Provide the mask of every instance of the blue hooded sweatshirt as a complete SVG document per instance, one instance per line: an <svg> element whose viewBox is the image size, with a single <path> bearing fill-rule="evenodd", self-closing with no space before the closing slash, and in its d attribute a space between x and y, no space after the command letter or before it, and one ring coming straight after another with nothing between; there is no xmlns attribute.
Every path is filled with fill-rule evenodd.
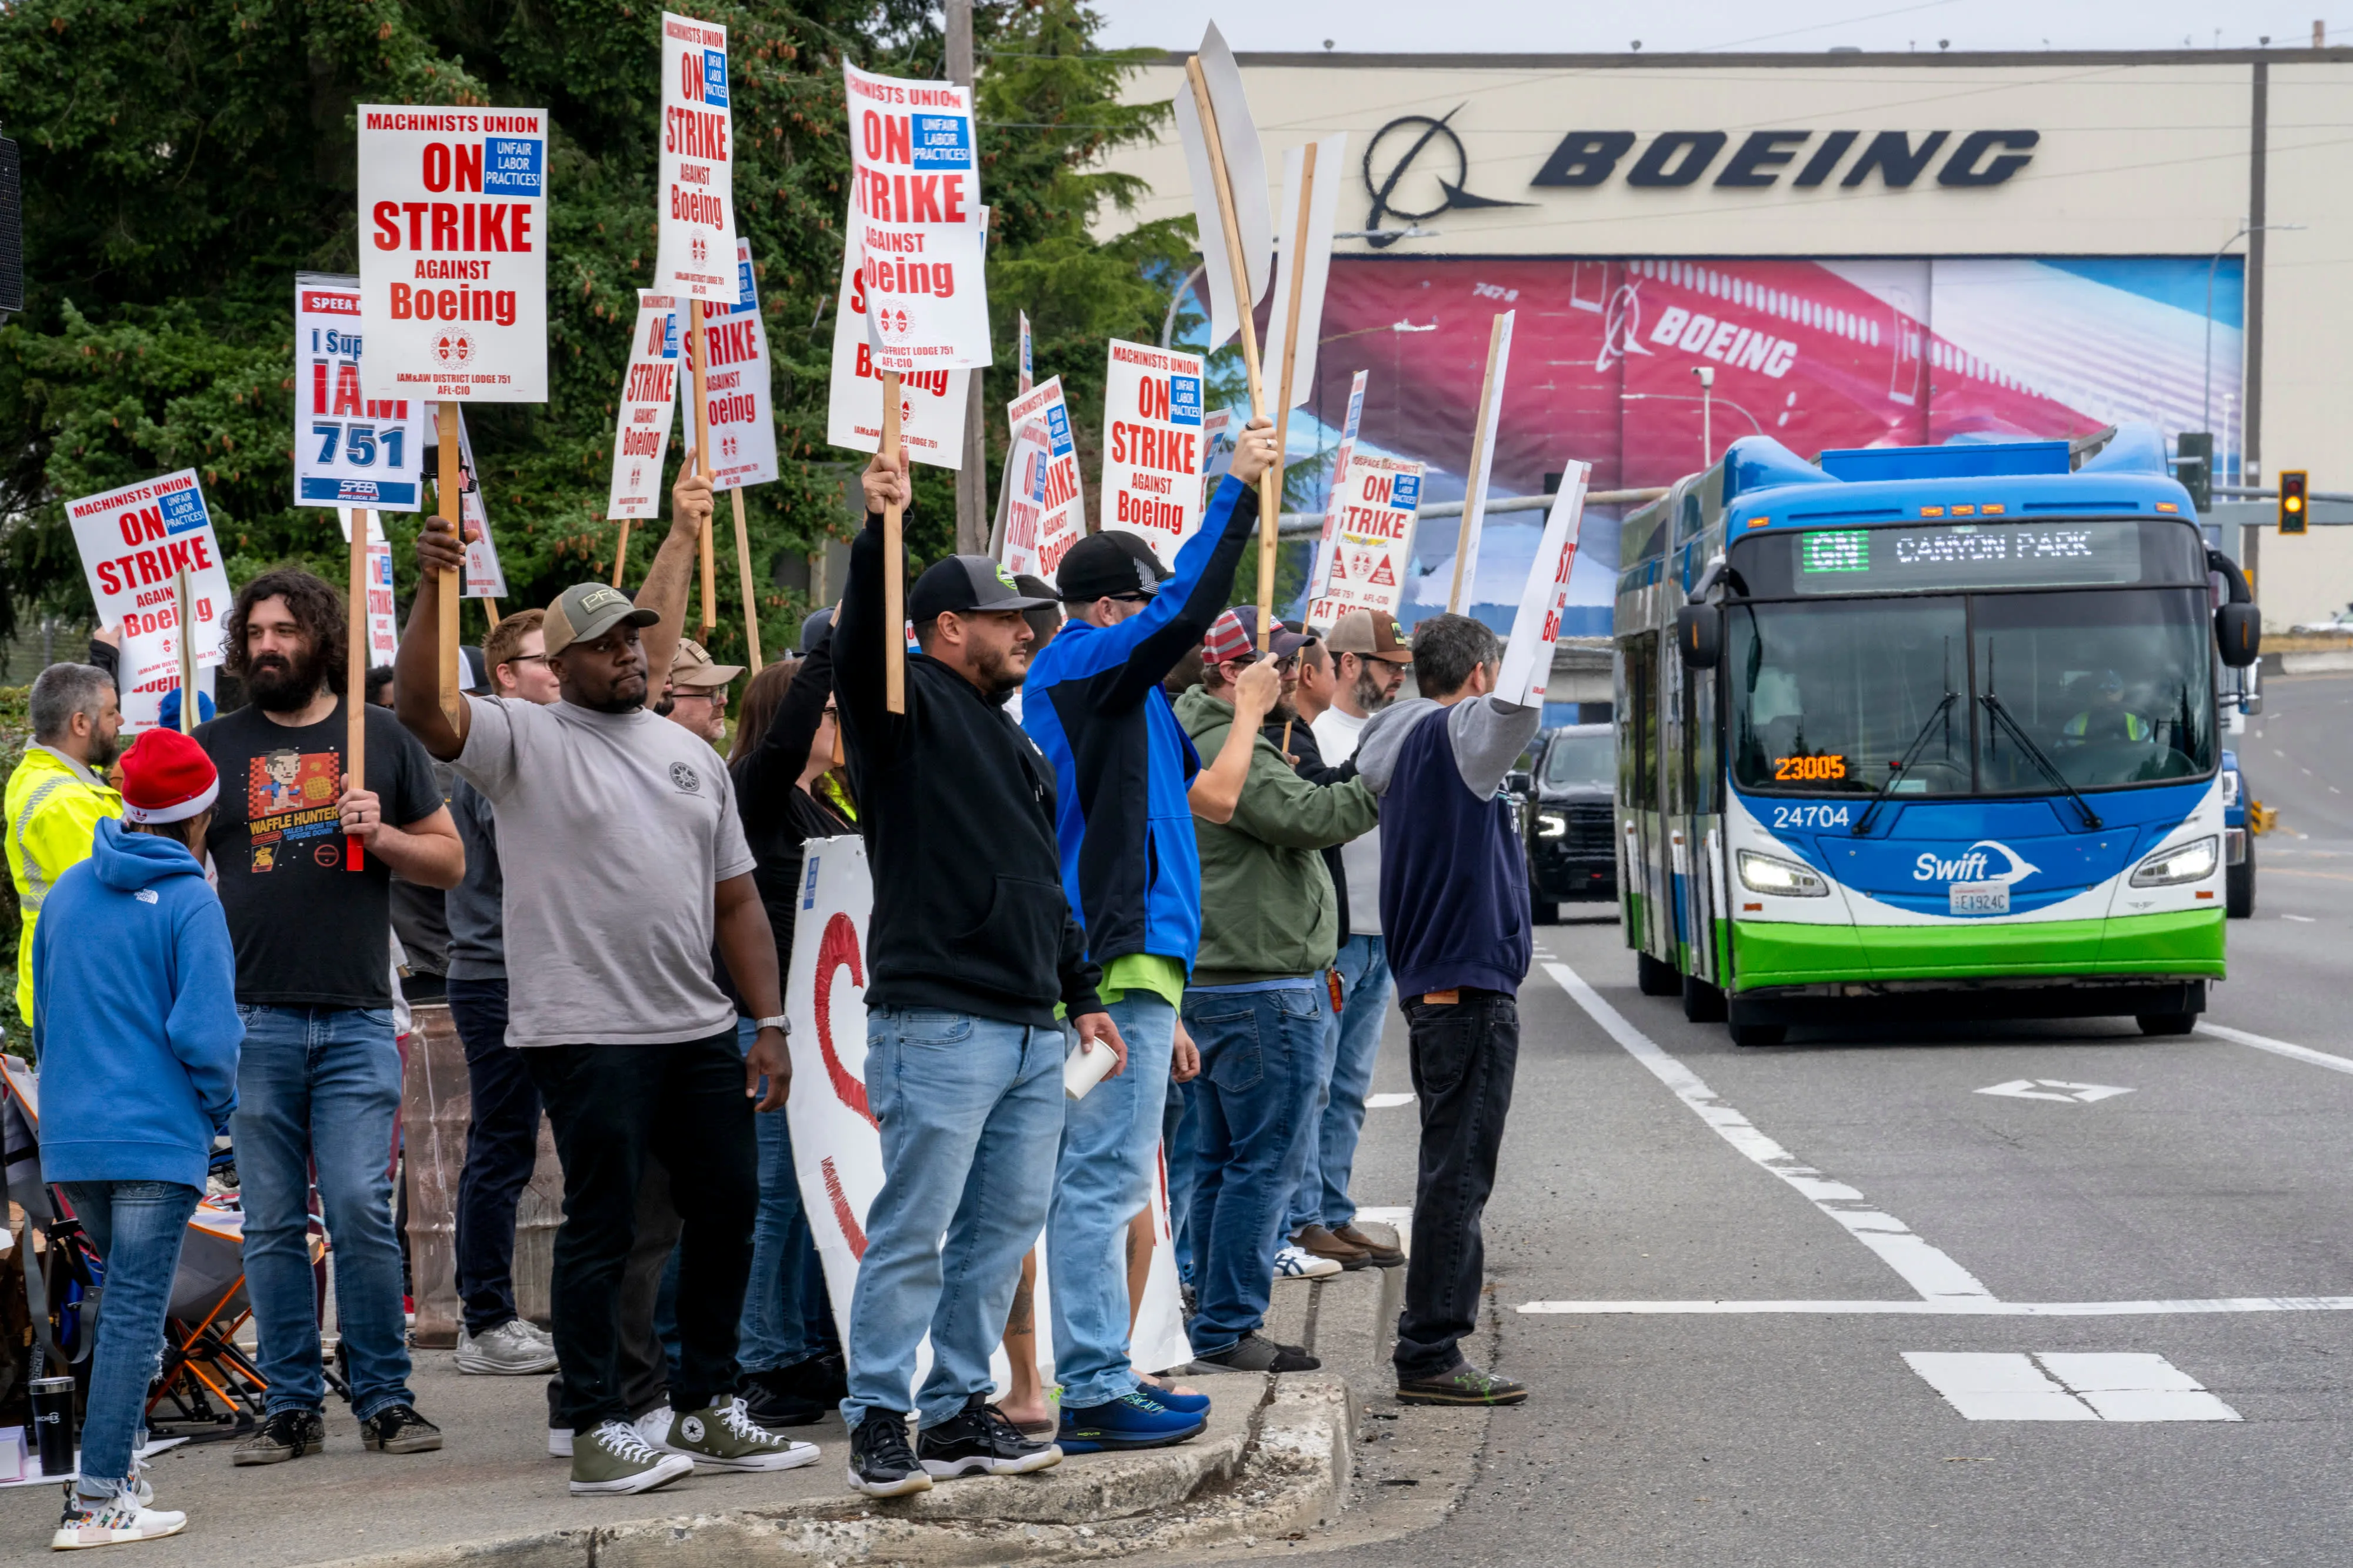
<svg viewBox="0 0 2353 1568"><path fill-rule="evenodd" d="M234 1109L243 1026L235 1005L235 954L221 906L191 851L175 840L131 831L111 818L100 822L91 856L61 877L50 892L35 935L36 1013L33 1033L41 1085L40 1144L44 1175L48 1181L158 1180L203 1189L213 1142Z"/></svg>

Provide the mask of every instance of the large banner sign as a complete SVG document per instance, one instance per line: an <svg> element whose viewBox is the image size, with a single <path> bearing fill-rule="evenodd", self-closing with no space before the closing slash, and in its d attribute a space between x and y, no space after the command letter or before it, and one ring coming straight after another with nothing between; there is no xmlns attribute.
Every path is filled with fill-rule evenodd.
<svg viewBox="0 0 2353 1568"><path fill-rule="evenodd" d="M882 422L881 372L876 368L868 318L869 300L859 269L855 240L845 247L836 312L829 396L828 441L834 446L871 453L880 451ZM911 461L960 469L970 376L970 372L938 369L902 374L902 447Z"/></svg>
<svg viewBox="0 0 2353 1568"><path fill-rule="evenodd" d="M1593 467L1588 463L1573 461L1567 464L1523 592L1495 689L1499 700L1523 706L1539 706L1544 702L1576 557L1583 505Z"/></svg>
<svg viewBox="0 0 2353 1568"><path fill-rule="evenodd" d="M414 512L421 507L421 473L425 439L422 401L409 398L370 399L364 393L360 368L364 343L360 284L356 279L301 272L296 279L295 502L298 506L353 506Z"/></svg>
<svg viewBox="0 0 2353 1568"><path fill-rule="evenodd" d="M1110 343L1103 429L1103 527L1135 532L1148 541L1164 564L1172 566L1177 552L1201 522L1201 477L1204 468L1203 359L1199 356L1113 339Z"/></svg>
<svg viewBox="0 0 2353 1568"><path fill-rule="evenodd" d="M704 465L716 489L723 490L774 481L778 478L769 344L759 309L748 239L736 241L737 293L726 303L707 303L704 311L705 382L709 438L714 450Z"/></svg>
<svg viewBox="0 0 2353 1568"><path fill-rule="evenodd" d="M220 557L218 543L195 469L185 470L69 502L69 516L100 625L120 625L122 632L118 681L126 726L136 731L152 725L164 693L178 686L179 625L174 600L174 574L185 569L189 578L191 649L199 668L222 663L221 637L234 596Z"/></svg>
<svg viewBox="0 0 2353 1568"><path fill-rule="evenodd" d="M546 116L543 110L439 109L364 104L358 108L362 331L370 352L361 363L362 390L375 397L545 402L545 215Z"/></svg>
<svg viewBox="0 0 2353 1568"><path fill-rule="evenodd" d="M659 153L659 205L654 287L684 298L733 301L739 292L730 266L737 253L732 191L733 142L725 26L666 13L662 16L662 131Z"/></svg>
<svg viewBox="0 0 2353 1568"><path fill-rule="evenodd" d="M976 134L970 89L951 83L878 77L844 63L853 168L852 230L847 241L860 255L876 367L896 373L987 366L992 359L984 277L986 234L979 201Z"/></svg>
<svg viewBox="0 0 2353 1568"><path fill-rule="evenodd" d="M1409 570L1424 467L1421 463L1352 450L1347 472L1342 479L1324 591L1311 602L1307 621L1312 629L1326 629L1348 610L1365 607L1378 616L1396 616Z"/></svg>
<svg viewBox="0 0 2353 1568"><path fill-rule="evenodd" d="M659 516L664 463L680 393L684 310L675 297L640 289L638 311L617 417L607 515L610 519L654 518Z"/></svg>
<svg viewBox="0 0 2353 1568"><path fill-rule="evenodd" d="M1060 561L1084 531L1083 500L1069 415L1058 375L1015 400L1007 409L1013 439L1008 460L1007 511L1001 563L1009 573L1056 580Z"/></svg>
<svg viewBox="0 0 2353 1568"><path fill-rule="evenodd" d="M873 889L862 839L850 836L809 841L807 850L786 992L794 1088L786 1107L797 1172L838 1325L845 1340L859 1268L867 1247L865 1218L884 1181L878 1126L863 1079L866 1030L866 936ZM1191 1361L1192 1350L1185 1336L1166 1201L1165 1163L1151 1187L1152 1247L1142 1300L1133 1310L1130 1359L1138 1370L1159 1373ZM1050 1323L1050 1262L1041 1247L1035 1300L1037 1321ZM1040 1331L1036 1339L1045 1377L1051 1382L1051 1333ZM1008 1384L1008 1365L1000 1346L992 1368L1000 1388ZM919 1357L918 1383L929 1366L928 1341Z"/></svg>

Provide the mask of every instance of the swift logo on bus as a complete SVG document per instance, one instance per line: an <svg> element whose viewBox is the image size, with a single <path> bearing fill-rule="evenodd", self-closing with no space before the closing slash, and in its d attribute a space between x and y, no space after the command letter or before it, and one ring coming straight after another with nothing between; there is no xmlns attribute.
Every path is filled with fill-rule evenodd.
<svg viewBox="0 0 2353 1568"><path fill-rule="evenodd" d="M1932 852L1923 852L1915 862L1914 877L1916 881L1983 882L2015 884L2040 870L2005 845L1994 840L1979 840L1956 858L1943 858ZM1989 852L1998 853L2007 864L2006 869L1993 870Z"/></svg>

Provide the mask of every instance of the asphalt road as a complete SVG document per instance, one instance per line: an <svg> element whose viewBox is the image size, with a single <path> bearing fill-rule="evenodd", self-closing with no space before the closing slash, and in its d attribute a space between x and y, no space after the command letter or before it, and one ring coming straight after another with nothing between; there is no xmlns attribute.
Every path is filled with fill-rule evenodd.
<svg viewBox="0 0 2353 1568"><path fill-rule="evenodd" d="M1494 1415L1461 1506L1440 1528L1346 1551L1351 1564L1766 1565L2344 1564L2353 1552L2353 1011L2344 1005L2353 848L2352 679L2274 680L2265 714L2233 743L2282 829L2260 841L2257 915L2231 926L2232 979L2213 991L2208 1020L2236 1034L2147 1041L2128 1020L1796 1032L1783 1049L1736 1051L1721 1026L1687 1024L1675 1002L1641 997L1614 921L1539 928L1514 1106L1487 1228L1494 1364L1535 1390L1527 1405ZM1375 1110L1357 1189L1370 1203L1409 1201L1411 1110ZM1905 1356L2005 1358L1920 1363L1975 1407L1972 1381L2034 1391L1968 1415ZM1395 1029L1375 1089L1409 1088ZM2326 1054L2334 1065L2250 1045L2246 1036ZM2023 1080L2038 1099L1980 1092Z"/></svg>

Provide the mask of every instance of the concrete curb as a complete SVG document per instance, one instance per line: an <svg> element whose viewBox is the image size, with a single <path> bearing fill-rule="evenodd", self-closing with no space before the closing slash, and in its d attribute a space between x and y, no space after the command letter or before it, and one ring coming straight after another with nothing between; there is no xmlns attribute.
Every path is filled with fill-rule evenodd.
<svg viewBox="0 0 2353 1568"><path fill-rule="evenodd" d="M1347 1384L1335 1376L1230 1377L1227 1400L1259 1384L1259 1401L1230 1428L1181 1447L1072 1461L1040 1478L991 1478L957 1481L912 1500L875 1503L847 1496L768 1508L679 1515L342 1559L325 1568L728 1568L745 1563L834 1568L846 1564L959 1565L1095 1559L1294 1532L1336 1517L1347 1498L1358 1412Z"/></svg>

